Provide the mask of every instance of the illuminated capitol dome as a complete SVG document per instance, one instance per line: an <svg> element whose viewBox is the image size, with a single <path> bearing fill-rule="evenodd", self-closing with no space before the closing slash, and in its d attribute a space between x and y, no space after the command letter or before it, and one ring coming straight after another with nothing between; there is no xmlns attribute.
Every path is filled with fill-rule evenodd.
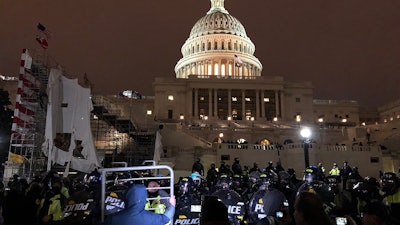
<svg viewBox="0 0 400 225"><path fill-rule="evenodd" d="M175 66L176 78L188 78L189 75L194 74L201 76L250 76L261 76L262 66L259 60L253 55L255 51L255 46L246 33L244 26L224 8L224 0L211 0L211 8L204 17L198 20L191 30L189 37L183 45L181 49L183 57Z"/></svg>
<svg viewBox="0 0 400 225"><path fill-rule="evenodd" d="M161 120L184 120L192 123L196 123L205 119L209 121L227 121L231 120L240 121L294 121L311 122L313 118L313 88L311 82L286 82L282 76L262 75L263 67L259 59L254 56L255 50L255 44L250 40L242 23L225 9L224 0L211 0L211 7L205 15L194 23L188 38L184 42L181 49L182 57L175 66L175 77L157 77L153 83L154 91L154 116Z"/></svg>

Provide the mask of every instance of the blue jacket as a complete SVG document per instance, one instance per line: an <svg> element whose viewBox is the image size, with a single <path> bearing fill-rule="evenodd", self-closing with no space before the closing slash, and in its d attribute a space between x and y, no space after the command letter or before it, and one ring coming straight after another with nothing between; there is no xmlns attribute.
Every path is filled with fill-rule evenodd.
<svg viewBox="0 0 400 225"><path fill-rule="evenodd" d="M157 214L153 212L145 210L145 206L147 199L147 192L146 187L142 184L135 184L130 187L126 193L125 209L107 217L104 224L109 225L164 225L169 223L173 217L175 211L175 207L171 207L167 208L165 214Z"/></svg>

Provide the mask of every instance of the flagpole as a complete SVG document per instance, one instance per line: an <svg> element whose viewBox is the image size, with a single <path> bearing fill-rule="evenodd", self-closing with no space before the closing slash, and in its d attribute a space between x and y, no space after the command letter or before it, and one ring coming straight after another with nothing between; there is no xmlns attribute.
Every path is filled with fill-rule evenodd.
<svg viewBox="0 0 400 225"><path fill-rule="evenodd" d="M69 160L63 174L63 177L68 177L70 168L71 160Z"/></svg>
<svg viewBox="0 0 400 225"><path fill-rule="evenodd" d="M49 143L47 143L48 155L47 170L48 173L51 169L52 161L52 155L53 151L52 153L52 148L49 147Z"/></svg>

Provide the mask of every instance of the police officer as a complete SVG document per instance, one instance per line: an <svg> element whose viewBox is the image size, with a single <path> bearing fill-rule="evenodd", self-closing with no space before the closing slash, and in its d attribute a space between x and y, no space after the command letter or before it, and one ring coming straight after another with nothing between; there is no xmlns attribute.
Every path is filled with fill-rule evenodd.
<svg viewBox="0 0 400 225"><path fill-rule="evenodd" d="M50 224L59 222L64 219L64 214L63 209L67 202L67 198L61 193L62 187L62 181L60 177L51 177L51 189L45 194L44 198L40 200L39 215L39 219L41 223L46 224Z"/></svg>
<svg viewBox="0 0 400 225"><path fill-rule="evenodd" d="M325 169L322 163L320 161L317 166L317 175L319 180L325 180Z"/></svg>
<svg viewBox="0 0 400 225"><path fill-rule="evenodd" d="M243 181L243 177L241 175L237 174L235 174L234 176L233 174L232 181L232 189L238 193L238 194L242 195L242 194L244 191Z"/></svg>
<svg viewBox="0 0 400 225"><path fill-rule="evenodd" d="M365 177L364 180L358 183L353 187L353 192L354 190L357 200L357 212L359 216L363 208L367 203L375 201L382 201L382 197L379 192L380 190L380 185L376 178L372 177Z"/></svg>
<svg viewBox="0 0 400 225"><path fill-rule="evenodd" d="M400 181L396 174L391 172L385 172L381 178L382 187L381 190L383 193L383 203L388 206L391 210L393 216L399 221L400 221Z"/></svg>
<svg viewBox="0 0 400 225"><path fill-rule="evenodd" d="M160 214L164 214L166 209L172 205L169 203L169 199L170 195L165 191L166 190L160 189L160 184L156 181L153 180L148 182L148 200L146 204L145 209L150 210L148 209L153 209L155 213Z"/></svg>
<svg viewBox="0 0 400 225"><path fill-rule="evenodd" d="M211 163L209 170L207 172L206 181L207 183L207 187L210 188L214 186L215 186L216 182L217 182L218 174L218 173L215 163Z"/></svg>
<svg viewBox="0 0 400 225"><path fill-rule="evenodd" d="M234 162L232 166L232 171L234 175L242 175L242 168L240 164L240 162L238 158L236 158L235 157Z"/></svg>
<svg viewBox="0 0 400 225"><path fill-rule="evenodd" d="M329 171L329 175L338 177L338 181L340 181L340 169L338 167L337 163L333 163L333 168Z"/></svg>
<svg viewBox="0 0 400 225"><path fill-rule="evenodd" d="M342 178L342 183L343 191L346 187L346 185L348 178L352 171L352 168L349 166L347 161L344 161L343 164L343 166L341 170L340 174Z"/></svg>
<svg viewBox="0 0 400 225"><path fill-rule="evenodd" d="M220 164L220 166L218 170L218 176L220 177L221 175L225 175L229 176L233 173L232 172L229 167L225 162L226 161L221 161Z"/></svg>
<svg viewBox="0 0 400 225"><path fill-rule="evenodd" d="M276 173L275 169L273 165L273 163L274 162L270 161L269 160L268 165L265 169L264 172L266 173L270 173L268 172L272 171Z"/></svg>
<svg viewBox="0 0 400 225"><path fill-rule="evenodd" d="M254 172L256 172L261 173L261 169L259 168L257 163L255 162L254 161L253 166L249 171L249 175L250 174Z"/></svg>
<svg viewBox="0 0 400 225"><path fill-rule="evenodd" d="M197 158L195 162L192 167L192 173L197 172L202 176L204 175L204 167L200 161L200 158Z"/></svg>

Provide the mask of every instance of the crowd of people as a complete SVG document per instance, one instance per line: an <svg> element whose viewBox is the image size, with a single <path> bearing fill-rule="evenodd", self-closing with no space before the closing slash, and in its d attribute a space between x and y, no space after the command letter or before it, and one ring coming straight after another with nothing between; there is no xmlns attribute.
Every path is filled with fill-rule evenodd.
<svg viewBox="0 0 400 225"><path fill-rule="evenodd" d="M1 202L2 216L0 224L84 224L90 225L105 224L109 225L130 224L167 224L173 221L175 225L192 224L210 225L214 224L283 225L345 225L400 224L400 180L397 174L390 172L381 173L379 178L360 176L357 167L351 167L346 160L341 168L335 163L330 170L326 170L322 163L307 168L298 175L292 168L284 169L280 163L267 162L265 169L254 163L252 167L241 166L239 158L235 158L231 167L222 160L218 166L213 162L206 170L199 158L194 162L191 173L186 177L180 177L178 182L174 184L174 196L162 187L167 185L155 179L136 181L132 178L143 176L155 177L148 172L124 174L125 183L107 187L107 197L115 197L111 208L106 204L107 211L104 222L101 221L100 196L102 179L100 172L96 170L80 179L72 180L60 177L57 172L51 171L43 178L35 178L29 183L24 179L15 175L6 186L1 189Z"/></svg>
<svg viewBox="0 0 400 225"><path fill-rule="evenodd" d="M212 191L213 185L220 186L224 185L225 174L229 178L227 187L232 190L240 194L243 200L247 205L251 205L252 201L257 200L257 192L265 190L277 190L283 193L288 202L288 215L292 215L292 222L282 222L282 219L272 214L270 215L275 219L279 220L278 224L375 224L400 224L400 183L399 176L392 172L379 172L379 178L361 176L356 166L351 167L347 161L343 161L343 165L340 168L337 163L333 163L331 170L326 170L322 163L306 168L300 175L303 179L298 179L295 171L289 167L286 171L278 161L274 167L272 160L268 162L265 168L260 168L258 164L254 163L252 168L245 166L241 166L238 158L235 158L232 166L227 165L223 160L218 168L213 162L207 172L202 171L199 160L193 164L192 171L200 174L204 173L206 185ZM311 220L307 223L302 223L296 220L296 210L304 210L301 205L296 206L296 200L301 196L301 192L313 192L321 201L330 223L323 222L321 218L318 223L313 223ZM252 207L247 207L247 224L260 224L258 218L251 219ZM310 213L310 220L315 219L316 208ZM269 215L261 215L268 217ZM265 206L266 201L263 201Z"/></svg>

